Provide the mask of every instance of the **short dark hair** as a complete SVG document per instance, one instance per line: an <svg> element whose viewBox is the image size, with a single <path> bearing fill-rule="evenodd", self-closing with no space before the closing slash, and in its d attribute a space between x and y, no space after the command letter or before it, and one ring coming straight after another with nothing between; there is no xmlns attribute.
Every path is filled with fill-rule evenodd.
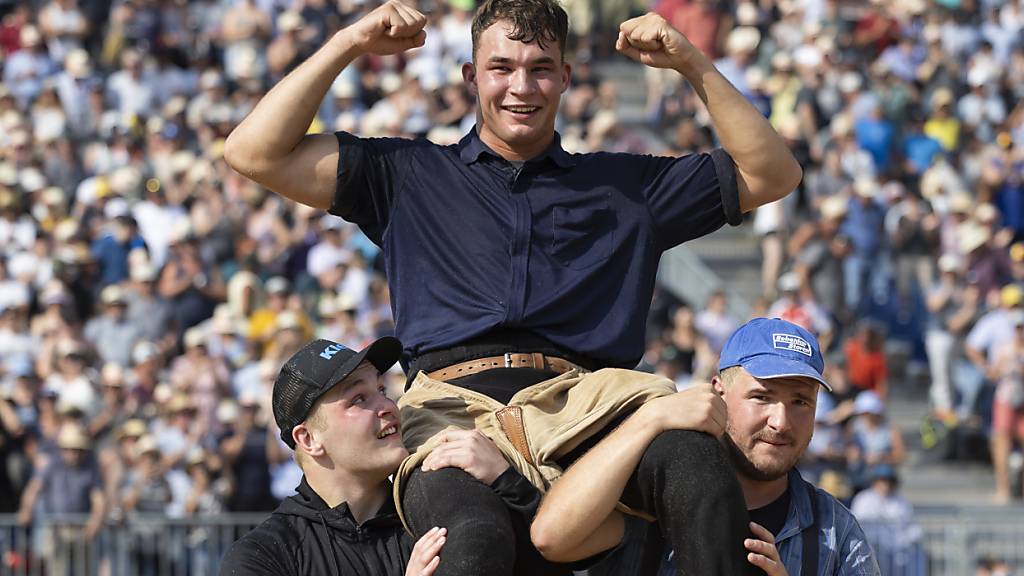
<svg viewBox="0 0 1024 576"><path fill-rule="evenodd" d="M511 40L519 41L529 44L536 42L544 50L547 42L557 42L560 52L564 56L568 31L568 16L557 0L486 0L478 9L473 19L471 32L472 36L473 57L475 58L480 36L486 30L497 22L504 21L511 25L511 32L507 37Z"/></svg>

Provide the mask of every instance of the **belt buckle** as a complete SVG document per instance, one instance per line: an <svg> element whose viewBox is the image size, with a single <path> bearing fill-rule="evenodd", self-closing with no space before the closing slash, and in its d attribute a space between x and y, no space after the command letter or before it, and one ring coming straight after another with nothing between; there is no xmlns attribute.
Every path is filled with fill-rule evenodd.
<svg viewBox="0 0 1024 576"><path fill-rule="evenodd" d="M511 368L513 365L511 354L511 353L506 352L505 354L504 352L504 358L505 368Z"/></svg>

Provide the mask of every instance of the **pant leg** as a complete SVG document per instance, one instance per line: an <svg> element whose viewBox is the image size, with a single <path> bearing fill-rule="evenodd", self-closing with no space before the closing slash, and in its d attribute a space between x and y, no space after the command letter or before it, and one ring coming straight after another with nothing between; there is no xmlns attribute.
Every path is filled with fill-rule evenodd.
<svg viewBox="0 0 1024 576"><path fill-rule="evenodd" d="M849 254L843 262L844 290L846 301L846 307L851 313L855 313L859 310L864 289L864 260L855 254Z"/></svg>
<svg viewBox="0 0 1024 576"><path fill-rule="evenodd" d="M437 573L447 576L513 576L568 576L572 572L568 566L554 564L544 560L531 543L529 535L529 519L510 512L505 503L490 487L483 484L461 469L450 468L427 472L417 467L410 476L404 494L404 506L407 519L416 539L435 526L446 527L448 532Z"/></svg>
<svg viewBox="0 0 1024 576"><path fill-rule="evenodd" d="M931 377L930 398L933 408L950 412L953 408L953 398L951 380L954 340L953 336L944 330L929 330L925 336L925 344Z"/></svg>
<svg viewBox="0 0 1024 576"><path fill-rule="evenodd" d="M758 575L763 573L747 561L743 540L749 536L749 518L735 471L723 446L714 438L704 433L681 430L671 430L659 435L646 450L634 476L624 491L623 500L626 504L646 511L656 517L662 534L675 553L674 559L678 575L723 576Z"/></svg>

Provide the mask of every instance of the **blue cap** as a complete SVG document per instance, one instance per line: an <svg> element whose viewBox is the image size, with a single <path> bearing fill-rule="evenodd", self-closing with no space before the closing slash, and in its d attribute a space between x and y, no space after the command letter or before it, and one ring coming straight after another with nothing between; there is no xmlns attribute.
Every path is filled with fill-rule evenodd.
<svg viewBox="0 0 1024 576"><path fill-rule="evenodd" d="M753 376L760 379L788 377L807 377L817 381L831 391L831 387L822 376L824 362L816 338L807 330L787 321L776 318L758 318L750 321L735 331L726 342L720 355L719 372L731 367L740 366Z"/></svg>

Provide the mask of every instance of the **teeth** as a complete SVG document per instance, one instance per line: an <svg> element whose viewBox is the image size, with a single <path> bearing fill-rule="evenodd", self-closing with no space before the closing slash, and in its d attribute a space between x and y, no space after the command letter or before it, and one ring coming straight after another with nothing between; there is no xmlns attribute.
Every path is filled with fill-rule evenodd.
<svg viewBox="0 0 1024 576"><path fill-rule="evenodd" d="M538 107L532 106L506 106L506 110L507 109L514 112L527 113L535 111L539 108Z"/></svg>
<svg viewBox="0 0 1024 576"><path fill-rule="evenodd" d="M381 439L387 436L389 436L397 432L396 426L389 426L383 430L378 434L378 438Z"/></svg>

